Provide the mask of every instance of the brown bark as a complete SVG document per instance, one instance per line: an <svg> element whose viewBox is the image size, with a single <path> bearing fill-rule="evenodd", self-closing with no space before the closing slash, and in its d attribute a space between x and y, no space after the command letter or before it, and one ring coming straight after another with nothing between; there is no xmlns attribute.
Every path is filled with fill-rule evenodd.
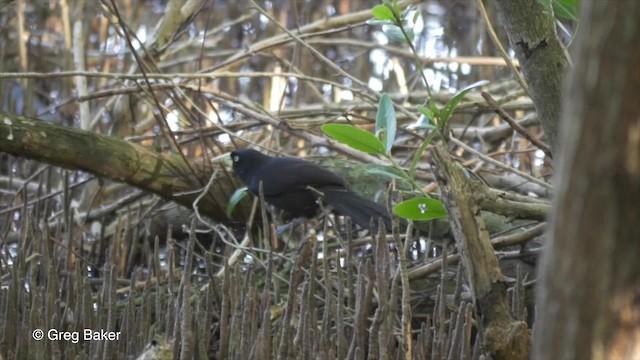
<svg viewBox="0 0 640 360"><path fill-rule="evenodd" d="M637 97L640 86L640 34L640 1L583 1L580 31L574 45L575 66L568 77L562 124L562 149L557 179L558 183L549 242L542 260L537 302L538 312L534 338L534 359L637 359L640 355L640 226L640 102Z"/></svg>
<svg viewBox="0 0 640 360"><path fill-rule="evenodd" d="M88 172L100 177L121 181L191 208L194 201L200 194L197 190L202 189L214 171L219 169L218 176L209 192L198 204L200 212L216 221L228 220L225 211L228 199L239 183L234 184L220 163L205 164L194 162L188 165L181 156L156 152L142 146L116 138L74 128L61 126L48 122L7 113L0 111L0 151L70 169L76 169ZM249 209L243 208L233 214L245 219Z"/></svg>
<svg viewBox="0 0 640 360"><path fill-rule="evenodd" d="M568 61L564 49L557 36L553 17L545 12L539 0L497 0L496 5L511 44L519 61L525 79L529 87L529 93L532 99L552 152L556 152L557 144L556 140L561 107L560 103L563 77L568 66Z"/></svg>
<svg viewBox="0 0 640 360"><path fill-rule="evenodd" d="M449 214L448 218L473 296L476 311L480 318L480 328L485 347L494 359L527 359L530 351L530 335L526 323L516 320L510 310L507 295L507 286L499 266L481 211L477 194L485 193L487 189L480 189L484 185L478 180L472 181L462 166L454 161L449 154L445 145L441 142L433 150L433 167L436 171L436 179L442 191L442 200Z"/></svg>

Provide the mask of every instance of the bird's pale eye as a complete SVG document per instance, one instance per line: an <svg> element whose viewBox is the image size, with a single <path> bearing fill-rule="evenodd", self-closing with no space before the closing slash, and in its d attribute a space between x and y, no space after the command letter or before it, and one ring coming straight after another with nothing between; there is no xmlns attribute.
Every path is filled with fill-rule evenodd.
<svg viewBox="0 0 640 360"><path fill-rule="evenodd" d="M239 162L240 158L237 154L233 155L232 156L232 161L235 162Z"/></svg>

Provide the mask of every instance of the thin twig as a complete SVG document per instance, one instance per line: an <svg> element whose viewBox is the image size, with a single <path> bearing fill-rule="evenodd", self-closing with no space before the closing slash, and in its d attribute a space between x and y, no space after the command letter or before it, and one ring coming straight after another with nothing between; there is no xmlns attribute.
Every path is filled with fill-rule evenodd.
<svg viewBox="0 0 640 360"><path fill-rule="evenodd" d="M551 151L548 145L541 141L531 134L528 130L523 127L505 111L499 105L488 93L483 91L481 94L486 101L489 106L493 110L518 133L540 149L550 158L553 158Z"/></svg>
<svg viewBox="0 0 640 360"><path fill-rule="evenodd" d="M508 65L516 76L519 83L526 92L529 93L528 86L524 78L513 63L511 59L506 52L505 48L503 46L494 30L489 17L487 13L482 0L475 0L483 20L487 28L488 33L491 39L494 44L498 49L503 58Z"/></svg>
<svg viewBox="0 0 640 360"><path fill-rule="evenodd" d="M548 184L532 176L515 169L515 168L508 166L479 152L457 139L450 135L450 140L457 145L481 158L481 159L501 168L513 173L521 177L539 185L547 189L552 190L553 188Z"/></svg>

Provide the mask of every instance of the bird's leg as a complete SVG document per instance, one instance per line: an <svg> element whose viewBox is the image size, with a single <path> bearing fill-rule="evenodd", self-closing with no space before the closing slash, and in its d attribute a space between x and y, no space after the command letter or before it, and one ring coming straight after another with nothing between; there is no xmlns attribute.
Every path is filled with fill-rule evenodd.
<svg viewBox="0 0 640 360"><path fill-rule="evenodd" d="M321 217L325 219L325 220L330 219L329 215L333 210L334 209L330 206L325 206L324 199L324 193L321 191L311 186L307 186L307 189L316 194L317 195L316 202L317 203L320 210ZM336 225L338 224L333 224Z"/></svg>
<svg viewBox="0 0 640 360"><path fill-rule="evenodd" d="M276 228L277 235L280 237L281 236L288 231L292 230L297 226L304 223L306 219L302 218L294 218L293 220L286 224L278 225Z"/></svg>

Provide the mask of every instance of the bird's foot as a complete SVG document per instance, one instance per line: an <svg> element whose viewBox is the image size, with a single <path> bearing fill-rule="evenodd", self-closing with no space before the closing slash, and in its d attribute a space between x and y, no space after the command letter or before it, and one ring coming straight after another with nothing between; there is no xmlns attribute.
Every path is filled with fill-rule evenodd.
<svg viewBox="0 0 640 360"><path fill-rule="evenodd" d="M290 222L286 224L276 226L276 230L277 236L280 237L285 233L292 230L293 229L297 226L305 222L307 220L303 218L295 218Z"/></svg>

